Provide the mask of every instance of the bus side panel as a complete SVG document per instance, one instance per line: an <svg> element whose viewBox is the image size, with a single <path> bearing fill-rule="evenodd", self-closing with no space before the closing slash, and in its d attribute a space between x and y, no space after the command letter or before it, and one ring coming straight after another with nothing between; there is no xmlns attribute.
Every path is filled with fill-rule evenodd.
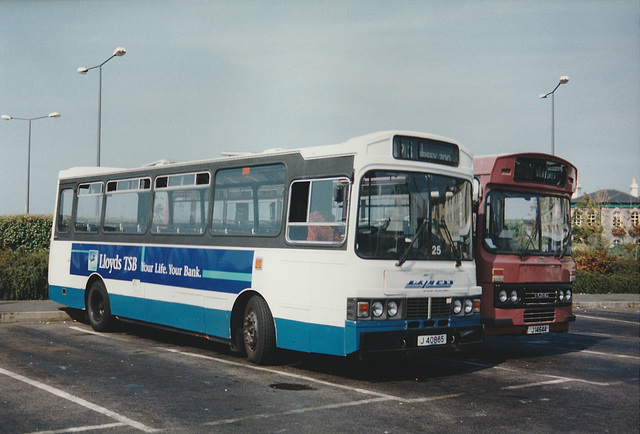
<svg viewBox="0 0 640 434"><path fill-rule="evenodd" d="M66 286L61 286L49 284L48 288L49 290L49 297L51 300L69 307L77 309L85 309L85 304L84 297L85 293L84 289L73 288Z"/></svg>
<svg viewBox="0 0 640 434"><path fill-rule="evenodd" d="M71 242L57 241L50 244L50 250L48 275L49 293L49 298L54 301L76 309L85 309L85 304L84 300L86 281L86 277L77 277L69 275L69 267L71 255Z"/></svg>
<svg viewBox="0 0 640 434"><path fill-rule="evenodd" d="M279 348L308 352L342 356L348 354L357 350L357 348L347 348L346 341L346 328L320 324L314 324L295 321L280 318L276 318L275 321L278 339L277 344Z"/></svg>
<svg viewBox="0 0 640 434"><path fill-rule="evenodd" d="M254 289L264 297L272 312L276 329L276 343L279 348L304 352L324 353L334 355L345 355L345 323L347 291L349 287L347 281L348 272L344 251L320 249L286 249L274 251L257 251L256 255L262 266L254 275Z"/></svg>
<svg viewBox="0 0 640 434"><path fill-rule="evenodd" d="M205 330L208 335L220 337L226 339L231 339L231 334L230 324L231 322L231 310L226 306L232 306L235 299L235 294L208 293L204 297L204 318Z"/></svg>
<svg viewBox="0 0 640 434"><path fill-rule="evenodd" d="M202 306L178 303L176 302L166 302L155 300L146 300L145 304L146 320L147 322L165 325L176 328L201 333L205 333L204 310Z"/></svg>
<svg viewBox="0 0 640 434"><path fill-rule="evenodd" d="M85 243L73 243L68 254L70 261L66 263L69 270L65 280L86 280L91 274L98 274L104 279L110 298L112 315L213 335L224 338L230 338L230 313L228 309L236 295L251 285L254 252L249 250L214 249ZM74 300L83 300L84 295L76 294ZM63 298L62 303L69 305L74 302Z"/></svg>

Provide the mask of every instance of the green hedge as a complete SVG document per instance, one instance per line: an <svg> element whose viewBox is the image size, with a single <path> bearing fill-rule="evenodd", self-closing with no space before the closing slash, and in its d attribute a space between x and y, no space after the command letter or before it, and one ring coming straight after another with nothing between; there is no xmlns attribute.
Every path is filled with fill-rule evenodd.
<svg viewBox="0 0 640 434"><path fill-rule="evenodd" d="M8 249L15 250L22 248L31 251L49 248L52 225L52 215L10 215L8 216L0 216L0 250Z"/></svg>
<svg viewBox="0 0 640 434"><path fill-rule="evenodd" d="M11 215L9 216L0 216L0 300L21 300L48 299L48 286L47 281L49 248L52 223L52 215Z"/></svg>
<svg viewBox="0 0 640 434"><path fill-rule="evenodd" d="M590 253L580 254L574 257L578 266L576 274L576 280L573 288L575 293L599 294L614 293L633 293L638 294L640 290L640 263L635 259L624 258L600 252L588 252Z"/></svg>
<svg viewBox="0 0 640 434"><path fill-rule="evenodd" d="M41 249L33 251L28 251L25 249L12 250L6 249L0 252L0 300L27 300L48 299L48 284L47 282L49 249Z"/></svg>

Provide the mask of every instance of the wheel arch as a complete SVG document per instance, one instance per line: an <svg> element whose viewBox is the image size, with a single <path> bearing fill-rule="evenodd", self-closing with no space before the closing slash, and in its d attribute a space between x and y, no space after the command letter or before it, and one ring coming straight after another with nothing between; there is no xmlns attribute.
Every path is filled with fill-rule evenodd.
<svg viewBox="0 0 640 434"><path fill-rule="evenodd" d="M231 342L232 347L243 348L243 338L242 333L245 308L250 298L254 296L258 296L264 300L272 315L274 330L276 330L276 346L277 344L277 330L274 317L273 319L273 312L266 298L257 290L253 288L250 288L240 293L236 299L231 310L230 322Z"/></svg>
<svg viewBox="0 0 640 434"><path fill-rule="evenodd" d="M108 295L110 293L109 292L103 278L98 274L95 273L91 275L87 281L85 286L84 297L85 310L87 309L87 305L89 292L89 288L93 285L94 282L98 281L102 282L103 285Z"/></svg>

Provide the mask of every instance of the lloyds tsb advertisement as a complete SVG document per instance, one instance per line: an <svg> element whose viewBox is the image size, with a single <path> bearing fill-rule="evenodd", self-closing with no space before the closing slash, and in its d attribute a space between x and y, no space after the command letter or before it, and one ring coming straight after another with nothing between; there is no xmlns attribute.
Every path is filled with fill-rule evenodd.
<svg viewBox="0 0 640 434"><path fill-rule="evenodd" d="M147 283L231 293L238 293L251 285L254 252L243 250L167 247L74 243L72 247L70 270L71 275L88 276L96 272L103 278L128 281L137 280Z"/></svg>

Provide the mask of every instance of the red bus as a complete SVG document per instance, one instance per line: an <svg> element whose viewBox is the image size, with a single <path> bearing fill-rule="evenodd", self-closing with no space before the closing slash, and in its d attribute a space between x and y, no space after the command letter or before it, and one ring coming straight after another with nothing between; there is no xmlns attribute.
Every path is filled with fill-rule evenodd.
<svg viewBox="0 0 640 434"><path fill-rule="evenodd" d="M475 256L477 267L477 283L482 286L481 313L486 335L521 335L568 331L570 322L576 321L572 311L572 283L575 279L575 264L571 257L570 198L577 185L577 168L567 161L551 155L536 153L522 153L507 155L480 156L474 158L474 173L477 183L476 202L477 206Z"/></svg>

